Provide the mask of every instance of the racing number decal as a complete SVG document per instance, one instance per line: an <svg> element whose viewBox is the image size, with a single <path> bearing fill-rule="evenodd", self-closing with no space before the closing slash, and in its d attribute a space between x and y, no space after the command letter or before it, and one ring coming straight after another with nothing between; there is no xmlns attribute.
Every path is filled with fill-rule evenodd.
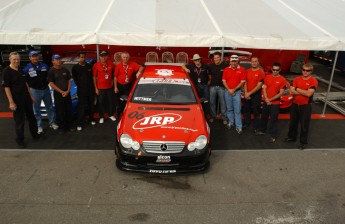
<svg viewBox="0 0 345 224"><path fill-rule="evenodd" d="M144 113L139 113L136 111L134 111L128 114L128 118L133 119L134 118L138 119L142 119L144 117Z"/></svg>
<svg viewBox="0 0 345 224"><path fill-rule="evenodd" d="M148 116L149 117L144 117L133 124L133 129L146 129L163 126L167 125L172 124L182 119L182 116L178 114L172 113L161 113L163 114L159 114Z"/></svg>

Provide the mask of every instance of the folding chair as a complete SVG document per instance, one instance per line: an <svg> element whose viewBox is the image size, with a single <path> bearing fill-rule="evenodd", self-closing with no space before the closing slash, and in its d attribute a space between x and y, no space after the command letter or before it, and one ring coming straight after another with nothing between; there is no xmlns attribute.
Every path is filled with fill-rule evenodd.
<svg viewBox="0 0 345 224"><path fill-rule="evenodd" d="M155 52L147 52L146 57L146 62L158 62L158 54Z"/></svg>
<svg viewBox="0 0 345 224"><path fill-rule="evenodd" d="M174 63L174 58L173 53L169 52L163 52L162 55L162 62L169 63Z"/></svg>
<svg viewBox="0 0 345 224"><path fill-rule="evenodd" d="M176 59L176 63L183 63L187 64L188 62L188 54L185 52L179 52L178 54L177 52Z"/></svg>

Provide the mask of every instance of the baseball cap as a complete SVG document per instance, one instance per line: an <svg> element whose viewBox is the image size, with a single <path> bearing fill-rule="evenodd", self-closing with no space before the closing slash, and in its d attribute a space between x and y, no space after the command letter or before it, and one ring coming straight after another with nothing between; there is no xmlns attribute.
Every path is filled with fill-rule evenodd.
<svg viewBox="0 0 345 224"><path fill-rule="evenodd" d="M233 55L230 57L230 61L238 61L239 59L238 60L238 55Z"/></svg>
<svg viewBox="0 0 345 224"><path fill-rule="evenodd" d="M100 52L101 57L102 56L108 55L110 54L106 51L101 51L103 52Z"/></svg>
<svg viewBox="0 0 345 224"><path fill-rule="evenodd" d="M52 60L57 59L61 59L61 56L57 54L53 54L55 55L52 55Z"/></svg>
<svg viewBox="0 0 345 224"><path fill-rule="evenodd" d="M33 50L29 52L29 57L33 56L34 55L38 55L39 53L40 52L36 51Z"/></svg>

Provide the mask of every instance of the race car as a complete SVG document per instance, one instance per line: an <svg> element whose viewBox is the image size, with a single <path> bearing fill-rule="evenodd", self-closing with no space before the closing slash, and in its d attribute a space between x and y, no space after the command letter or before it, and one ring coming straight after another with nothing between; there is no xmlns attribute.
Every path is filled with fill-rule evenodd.
<svg viewBox="0 0 345 224"><path fill-rule="evenodd" d="M162 63L160 64L146 65L143 73L136 81L127 99L126 106L122 116L117 126L115 149L117 167L121 170L147 173L152 174L170 174L196 172L206 171L209 166L209 157L211 153L210 142L210 129L205 119L200 99L198 97L195 89L189 77L179 64L166 64Z"/></svg>

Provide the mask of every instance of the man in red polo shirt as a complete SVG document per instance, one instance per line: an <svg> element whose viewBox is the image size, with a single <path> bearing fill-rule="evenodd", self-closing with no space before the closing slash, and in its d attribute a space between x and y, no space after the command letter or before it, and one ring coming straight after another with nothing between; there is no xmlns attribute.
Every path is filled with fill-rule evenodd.
<svg viewBox="0 0 345 224"><path fill-rule="evenodd" d="M280 63L273 63L272 68L272 74L267 75L264 80L264 83L262 87L262 90L264 98L261 121L261 126L260 130L255 134L262 135L266 133L268 119L270 116L270 122L269 133L271 137L269 141L271 143L275 142L278 135L278 118L280 106L280 99L283 94L286 87L287 82L285 78L279 74L281 67Z"/></svg>
<svg viewBox="0 0 345 224"><path fill-rule="evenodd" d="M114 92L116 93L117 97L117 108L116 112L117 114L117 119L123 111L124 107L123 103L120 102L120 97L123 95L129 95L131 89L135 79L141 74L143 70L143 66L140 65L135 62L129 61L130 57L129 53L127 52L122 52L121 54L121 58L122 62L116 65L114 77Z"/></svg>
<svg viewBox="0 0 345 224"><path fill-rule="evenodd" d="M293 80L293 84L290 88L290 92L293 96L293 102L290 108L290 122L288 136L285 140L285 142L292 142L296 141L298 130L298 124L300 123L301 127L300 136L300 145L297 147L303 151L308 143L308 134L309 126L311 118L312 109L311 105L313 100L313 95L318 85L318 81L313 77L312 78L313 65L309 64L304 64L302 70L302 76L297 77Z"/></svg>
<svg viewBox="0 0 345 224"><path fill-rule="evenodd" d="M246 72L244 68L238 65L238 56L233 54L230 58L230 66L224 69L222 80L224 86L226 90L225 93L225 97L227 112L228 121L227 128L229 129L235 124L237 133L242 135L242 128L241 105L241 91L242 87L245 82L246 78Z"/></svg>
<svg viewBox="0 0 345 224"><path fill-rule="evenodd" d="M113 95L113 84L114 64L108 59L109 53L103 50L100 54L100 61L96 63L93 68L93 79L95 88L95 92L98 97L99 102L100 118L99 122L100 124L104 123L104 113L108 107L108 115L111 120L114 121L117 119L112 115L114 114Z"/></svg>
<svg viewBox="0 0 345 224"><path fill-rule="evenodd" d="M244 128L249 126L251 122L251 112L253 112L254 118L253 127L254 125L254 134L258 131L260 123L260 110L262 94L261 93L262 86L265 76L264 72L259 66L259 61L258 57L251 57L251 65L252 67L247 70L246 82L244 85L244 102L243 113L244 117L243 126Z"/></svg>

